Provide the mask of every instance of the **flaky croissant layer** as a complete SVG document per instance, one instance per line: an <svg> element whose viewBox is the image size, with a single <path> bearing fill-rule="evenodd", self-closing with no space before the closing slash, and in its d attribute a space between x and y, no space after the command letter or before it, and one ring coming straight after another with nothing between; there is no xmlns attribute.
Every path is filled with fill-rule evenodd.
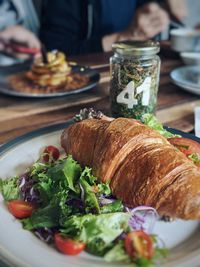
<svg viewBox="0 0 200 267"><path fill-rule="evenodd" d="M87 119L72 125L62 132L61 143L67 154L71 154L80 164L91 167L95 175L104 182L109 181L114 196L121 199L127 206L132 207L143 205L147 205L156 208L160 215L166 215L174 218L191 219L200 219L200 173L197 168L183 153L179 151L157 132L142 124L132 119L123 118L120 118L110 121L102 119Z"/></svg>

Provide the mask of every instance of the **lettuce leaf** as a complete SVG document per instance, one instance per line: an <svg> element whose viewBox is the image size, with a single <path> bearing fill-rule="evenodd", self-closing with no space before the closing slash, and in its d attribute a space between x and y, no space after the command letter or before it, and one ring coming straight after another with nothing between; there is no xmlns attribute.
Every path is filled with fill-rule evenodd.
<svg viewBox="0 0 200 267"><path fill-rule="evenodd" d="M82 173L80 179L80 186L81 184L83 191L84 189L84 197L85 209L86 213L90 213L90 212L99 214L100 212L100 208L95 192L95 187L92 186L93 184L94 186L97 179L91 173L91 169L90 169L86 167L84 171Z"/></svg>
<svg viewBox="0 0 200 267"><path fill-rule="evenodd" d="M158 122L157 118L154 115L150 114L144 114L142 117L142 121L144 124L157 131L163 136L166 138L169 138L177 136L178 135L175 135L165 129L164 128L162 124Z"/></svg>
<svg viewBox="0 0 200 267"><path fill-rule="evenodd" d="M2 180L1 178L0 181L0 191L2 194L5 201L16 200L14 199L19 199L20 195L18 184L18 181L19 177L11 177L13 178Z"/></svg>
<svg viewBox="0 0 200 267"><path fill-rule="evenodd" d="M80 176L82 169L80 165L74 160L73 159L71 155L66 158L67 159L61 160L54 166L47 171L47 175L54 183L53 187L54 186L57 186L60 182L65 187L67 187L72 190L72 191L77 192L77 188L75 188L75 185Z"/></svg>
<svg viewBox="0 0 200 267"><path fill-rule="evenodd" d="M97 183L97 179L96 177L92 175L92 169L87 167L85 167L85 168L81 174L80 181L81 179L86 181L90 186L91 184L91 186L96 184Z"/></svg>
<svg viewBox="0 0 200 267"><path fill-rule="evenodd" d="M130 259L124 248L124 243L122 240L120 241L110 250L104 255L104 260L107 262L125 262L129 263L130 261Z"/></svg>
<svg viewBox="0 0 200 267"><path fill-rule="evenodd" d="M110 195L111 194L111 190L109 184L107 183L102 183L98 184L98 192L101 194L106 195Z"/></svg>
<svg viewBox="0 0 200 267"><path fill-rule="evenodd" d="M35 211L32 216L26 219L22 220L23 225L24 229L29 230L31 230L39 228L45 228L45 227L49 228L54 227L59 225L59 206L54 203L49 203L49 205L43 208L41 208Z"/></svg>
<svg viewBox="0 0 200 267"><path fill-rule="evenodd" d="M116 213L113 213L96 215L90 214L82 216L73 216L69 219L67 219L61 222L63 228L62 232L68 236L76 237L75 238L87 243L87 247L89 251L93 254L98 255L104 255L113 245L113 241L124 232L125 232L129 229L128 222L130 215L127 213L120 212Z"/></svg>
<svg viewBox="0 0 200 267"><path fill-rule="evenodd" d="M31 177L36 176L40 174L45 173L47 170L48 169L53 165L49 163L45 163L37 161L32 165L32 167L30 169L30 175Z"/></svg>
<svg viewBox="0 0 200 267"><path fill-rule="evenodd" d="M35 187L40 193L41 202L43 206L48 205L51 200L54 196L56 194L65 190L70 190L78 195L80 193L80 189L78 185L77 186L77 181L79 178L82 170L80 165L74 160L73 160L72 156L68 156L67 158L60 160L53 164L35 163L31 171L31 175L36 182Z"/></svg>
<svg viewBox="0 0 200 267"><path fill-rule="evenodd" d="M66 204L66 200L68 197L68 191L63 189L61 191L54 195L54 196L47 206L41 207L34 212L31 217L28 218L23 220L23 225L25 229L31 230L39 228L45 228L45 227L49 228L57 226L59 226L59 221L61 217L63 217L70 216L73 212L73 208L67 205Z"/></svg>
<svg viewBox="0 0 200 267"><path fill-rule="evenodd" d="M102 208L101 206L101 213L107 213L122 212L124 209L124 207L121 200L115 200L114 202L103 206Z"/></svg>
<svg viewBox="0 0 200 267"><path fill-rule="evenodd" d="M194 153L188 156L188 158L192 160L194 163L195 164L200 164L200 154L196 153Z"/></svg>

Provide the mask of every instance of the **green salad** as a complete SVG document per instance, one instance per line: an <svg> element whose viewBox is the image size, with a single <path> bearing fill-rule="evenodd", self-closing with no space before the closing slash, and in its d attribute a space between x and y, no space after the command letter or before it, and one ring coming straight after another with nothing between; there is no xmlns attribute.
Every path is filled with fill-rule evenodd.
<svg viewBox="0 0 200 267"><path fill-rule="evenodd" d="M67 255L76 255L84 251L93 255L101 257L108 262L114 261L129 262L136 266L154 266L166 255L166 249L159 246L159 239L150 233L150 224L157 219L157 213L153 208L144 206L131 210L124 206L122 201L113 197L111 191L109 184L102 183L92 174L92 170L87 167L83 167L69 155L61 159L59 151L55 146L48 146L44 150L39 160L32 165L24 174L4 180L0 180L0 191L11 214L20 220L24 229L32 231L38 237L42 240L54 246L58 251Z"/></svg>

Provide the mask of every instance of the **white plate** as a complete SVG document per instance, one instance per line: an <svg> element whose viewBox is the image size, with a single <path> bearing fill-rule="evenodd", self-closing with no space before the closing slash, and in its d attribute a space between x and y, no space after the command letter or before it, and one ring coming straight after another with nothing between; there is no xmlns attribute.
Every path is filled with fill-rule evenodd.
<svg viewBox="0 0 200 267"><path fill-rule="evenodd" d="M174 83L180 87L192 93L200 95L200 67L198 66L184 66L186 67L182 67L174 69L170 74L170 76L173 82Z"/></svg>
<svg viewBox="0 0 200 267"><path fill-rule="evenodd" d="M47 245L41 241L30 232L23 230L20 222L15 219L8 211L3 202L2 196L0 194L0 258L3 263L2 267L8 266L17 267L77 267L98 267L107 266L111 267L118 266L125 266L124 264L106 263L100 258L91 256L85 252L75 257L62 255L52 247ZM47 145L53 145L60 146L60 135L64 127L68 126L71 122L49 127L39 130L18 138L0 147L0 177L5 179L11 176L23 173L38 157L42 149ZM171 248L167 262L162 267L200 267L200 234L198 221L177 221L172 223L157 222L155 231L165 242L168 247Z"/></svg>

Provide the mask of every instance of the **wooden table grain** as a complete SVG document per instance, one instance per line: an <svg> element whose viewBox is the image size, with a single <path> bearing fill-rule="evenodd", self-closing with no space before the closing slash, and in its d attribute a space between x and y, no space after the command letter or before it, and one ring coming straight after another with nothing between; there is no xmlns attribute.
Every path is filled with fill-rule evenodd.
<svg viewBox="0 0 200 267"><path fill-rule="evenodd" d="M31 131L48 125L66 121L78 113L81 108L87 107L91 107L102 110L105 114L110 115L109 94L109 61L110 53L100 53L70 58L70 60L75 61L79 64L86 65L99 71L101 75L100 83L95 88L90 91L71 96L47 99L35 99L6 96L7 95L0 94L0 144L8 141L18 136ZM169 74L172 69L182 65L181 60L177 57L171 56L169 52L167 55L161 56L162 60L160 82L158 97L157 114L158 119L163 123L169 126L188 132L192 131L194 127L193 114L193 110L195 106L200 105L200 100L199 96L185 92L171 82Z"/></svg>

